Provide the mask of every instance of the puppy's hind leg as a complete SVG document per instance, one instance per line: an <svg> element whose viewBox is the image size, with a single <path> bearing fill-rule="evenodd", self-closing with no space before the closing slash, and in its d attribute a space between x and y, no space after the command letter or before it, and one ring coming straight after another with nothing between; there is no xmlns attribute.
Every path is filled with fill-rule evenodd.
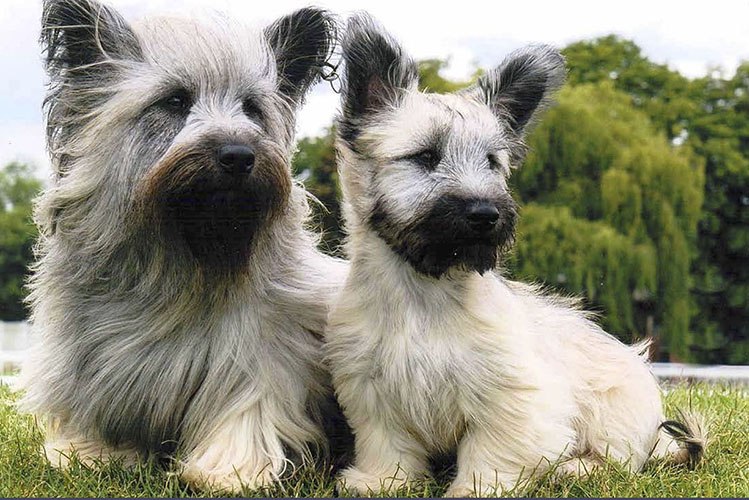
<svg viewBox="0 0 749 500"><path fill-rule="evenodd" d="M580 478L584 478L591 474L595 470L602 465L601 459L591 454L592 455L576 456L564 461L557 465L554 471L554 476L572 476Z"/></svg>
<svg viewBox="0 0 749 500"><path fill-rule="evenodd" d="M534 418L534 413L528 413L521 425L506 418L497 420L490 425L477 426L467 431L458 447L458 468L456 476L445 495L447 497L487 496L492 497L514 493L523 488L527 480L544 472L559 459L565 459L571 451L574 434L563 422L556 422L552 419ZM503 411L499 410L494 415L501 415Z"/></svg>

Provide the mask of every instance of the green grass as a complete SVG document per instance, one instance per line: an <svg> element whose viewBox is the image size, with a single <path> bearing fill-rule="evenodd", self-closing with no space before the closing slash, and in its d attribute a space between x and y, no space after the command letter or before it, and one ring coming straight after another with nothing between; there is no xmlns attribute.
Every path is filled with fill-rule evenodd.
<svg viewBox="0 0 749 500"><path fill-rule="evenodd" d="M613 463L595 471L585 479L564 478L560 480L542 479L533 484L527 495L541 497L690 497L700 496L721 497L749 497L749 389L700 384L692 386L677 386L668 392L666 400L668 414L673 414L674 409L691 406L711 420L711 442L704 462L694 470L670 466L664 463L651 463L643 473L629 474ZM0 383L0 497L44 496L49 497L165 497L217 496L219 492L196 493L180 483L177 477L153 464L127 469L116 463L100 464L95 467L87 467L75 462L69 470L63 471L51 468L38 451L43 438L32 417L18 413L12 405L18 396ZM245 491L242 496L312 496L319 497L334 496L334 485L329 475L311 469L299 470L282 484L264 491ZM440 496L446 488L445 481L430 481L421 486L398 492L400 496L415 497Z"/></svg>

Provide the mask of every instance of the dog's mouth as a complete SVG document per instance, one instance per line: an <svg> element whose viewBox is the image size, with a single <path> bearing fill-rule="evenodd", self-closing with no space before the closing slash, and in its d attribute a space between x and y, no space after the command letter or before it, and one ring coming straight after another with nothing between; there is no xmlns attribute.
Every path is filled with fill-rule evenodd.
<svg viewBox="0 0 749 500"><path fill-rule="evenodd" d="M387 244L419 273L438 278L454 268L484 273L496 267L500 255L513 244L516 215L516 208L510 197L502 197L492 204L498 208L495 219L490 223L471 221L466 218L466 207L470 201L458 198L446 198L437 202L429 213L405 227L399 227L382 207L377 208L370 219L370 225Z"/></svg>
<svg viewBox="0 0 749 500"><path fill-rule="evenodd" d="M215 269L221 268L233 271L247 263L259 232L276 217L284 213L291 190L291 178L283 155L269 147L256 146L256 156L251 167L241 171L218 164L215 143L210 141L187 148L177 149L159 163L141 185L140 194L146 212L156 216L162 232L173 244L186 246L194 257L202 264Z"/></svg>
<svg viewBox="0 0 749 500"><path fill-rule="evenodd" d="M473 239L465 239L460 241L454 241L436 242L429 244L401 249L400 253L416 271L437 278L441 277L451 269L456 268L466 271L475 271L483 274L496 266L500 253L501 245L493 239L484 239L480 241Z"/></svg>
<svg viewBox="0 0 749 500"><path fill-rule="evenodd" d="M196 183L188 189L178 192L165 194L163 203L164 219L167 224L174 224L173 228L184 241L194 256L200 261L213 267L236 268L248 260L256 234L272 217L278 204L283 203L276 189L261 182L251 182L243 181L230 186L225 183Z"/></svg>

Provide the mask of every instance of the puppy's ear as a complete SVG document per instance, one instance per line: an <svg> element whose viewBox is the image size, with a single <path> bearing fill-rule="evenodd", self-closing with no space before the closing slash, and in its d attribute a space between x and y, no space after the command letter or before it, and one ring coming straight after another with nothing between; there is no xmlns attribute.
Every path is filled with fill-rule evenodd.
<svg viewBox="0 0 749 500"><path fill-rule="evenodd" d="M361 13L354 16L349 20L342 47L345 64L343 116L345 121L355 120L365 115L376 112L387 106L395 104L404 90L414 89L418 82L418 68L414 61L404 53L398 42L367 14Z"/></svg>
<svg viewBox="0 0 749 500"><path fill-rule="evenodd" d="M507 120L513 131L519 136L524 135L528 126L543 108L550 103L552 94L562 86L566 77L565 60L559 51L548 45L526 47L510 54L501 65L480 78L476 86L468 91L491 107L494 112L500 119Z"/></svg>
<svg viewBox="0 0 749 500"><path fill-rule="evenodd" d="M337 33L335 20L328 12L315 8L303 8L277 20L265 29L265 36L276 57L280 92L296 103L300 103L309 87L321 76L323 66L327 61L335 45Z"/></svg>
<svg viewBox="0 0 749 500"><path fill-rule="evenodd" d="M41 42L44 53L47 72L53 80L62 77L67 81L73 81L77 78L86 79L94 75L98 70L107 71L104 67L99 67L98 63L114 59L130 59L137 60L142 58L141 48L135 35L127 23L115 10L89 0L45 0L43 4Z"/></svg>

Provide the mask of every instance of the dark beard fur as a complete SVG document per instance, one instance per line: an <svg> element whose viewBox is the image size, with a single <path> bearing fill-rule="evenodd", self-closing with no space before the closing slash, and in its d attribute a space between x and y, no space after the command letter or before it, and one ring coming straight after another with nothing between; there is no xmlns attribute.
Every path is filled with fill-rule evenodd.
<svg viewBox="0 0 749 500"><path fill-rule="evenodd" d="M259 232L286 209L292 186L285 155L275 145L261 141L250 143L257 154L252 172L236 175L223 171L216 163L216 151L223 144L237 142L232 138L209 136L200 141L177 148L153 167L141 181L136 192L135 213L141 215L140 224L153 225L152 216L156 218L159 229L169 244L174 246L177 253L182 248L189 251L201 266L216 274L237 273L247 264Z"/></svg>
<svg viewBox="0 0 749 500"><path fill-rule="evenodd" d="M506 195L491 201L500 212L500 219L492 231L483 235L476 235L467 224L465 217L466 206L469 200L452 196L446 196L437 200L428 214L405 227L399 228L388 214L382 202L378 201L369 219L370 226L395 252L406 260L417 272L437 278L442 277L450 268L455 268L483 273L496 267L500 253L511 246L514 240L514 233L517 216L517 206L510 196Z"/></svg>
<svg viewBox="0 0 749 500"><path fill-rule="evenodd" d="M217 186L210 183L196 183L183 192L173 193L164 199L165 224L174 224L174 229L187 245L195 258L203 264L212 269L236 270L248 261L257 232L270 220L274 210L274 206L280 202L279 193L273 188L255 180L239 181L234 186Z"/></svg>

